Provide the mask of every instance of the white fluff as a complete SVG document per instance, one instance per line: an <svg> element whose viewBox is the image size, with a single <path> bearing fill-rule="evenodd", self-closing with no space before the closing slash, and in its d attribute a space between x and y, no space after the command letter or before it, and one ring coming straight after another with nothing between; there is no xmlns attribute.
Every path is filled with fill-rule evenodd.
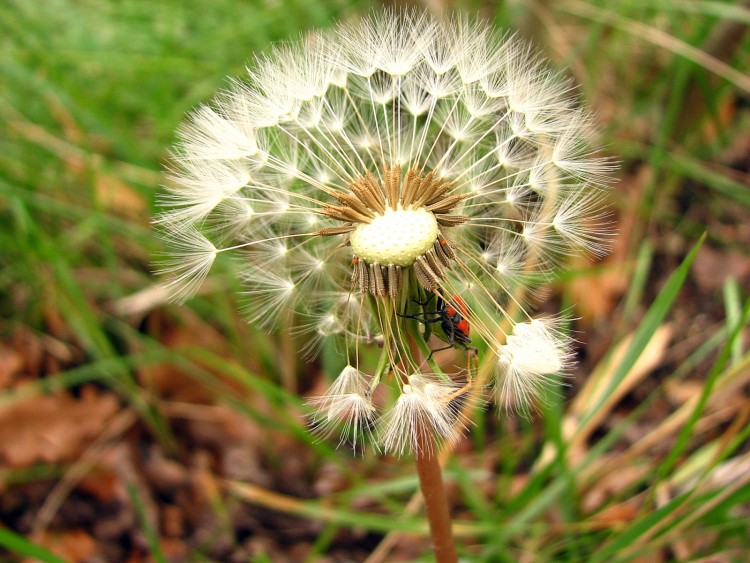
<svg viewBox="0 0 750 563"><path fill-rule="evenodd" d="M553 382L552 375L564 373L570 364L571 356L569 349L569 340L555 329L553 321L549 319L535 319L530 321L516 324L511 334L507 338L507 342L498 349L498 364L496 369L498 402L508 408L513 408L524 411L531 401L539 397L546 386Z"/></svg>
<svg viewBox="0 0 750 563"><path fill-rule="evenodd" d="M546 375L566 367L567 351L550 325L534 322L517 325L504 346L495 340L511 290L519 283L560 264L569 253L603 254L611 234L602 207L602 188L609 180L612 164L596 155L588 142L590 118L577 107L569 83L547 67L526 45L471 17L452 17L440 22L421 11L381 11L270 49L250 66L246 80L237 80L210 104L196 109L180 130L163 211L159 219L171 257L163 266L176 300L194 295L220 252L238 255L250 321L272 329L280 318L305 320L301 331L314 336L309 350L315 351L323 338L340 338L347 350L373 340L387 341L393 307L372 308L351 284L352 251L348 233L318 236L320 229L342 228L342 221L318 212L337 203L331 193L352 194L349 184L369 173L382 182L383 170L398 165L425 175L430 172L454 183L444 197L465 195L452 212L466 216L445 233L456 256L439 289L447 294L461 292L474 335L501 352L500 401L530 401ZM446 421L434 413L424 388L416 387L397 401L395 419L408 425L423 418L445 439L449 439ZM349 395L346 410L366 419L371 405L357 393L336 392L335 397ZM386 425L384 435L388 450L400 453L412 446ZM340 295L356 296L351 307ZM352 420L353 430L360 432L363 423Z"/></svg>

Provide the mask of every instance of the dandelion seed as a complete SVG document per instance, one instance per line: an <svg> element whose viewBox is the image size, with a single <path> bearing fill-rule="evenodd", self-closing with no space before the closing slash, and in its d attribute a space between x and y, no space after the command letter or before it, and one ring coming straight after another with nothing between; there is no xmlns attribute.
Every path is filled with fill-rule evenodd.
<svg viewBox="0 0 750 563"><path fill-rule="evenodd" d="M380 434L380 445L384 451L398 455L412 452L431 456L433 447L442 442L453 442L461 435L464 427L464 421L460 419L458 410L450 403L456 396L457 387L426 374L412 374L392 409L387 413L381 425Z"/></svg>
<svg viewBox="0 0 750 563"><path fill-rule="evenodd" d="M455 17L440 23L422 12L385 11L271 49L249 67L247 81L236 81L209 106L198 108L180 131L165 211L158 219L174 257L164 266L179 299L195 293L219 252L238 255L249 321L271 329L283 318L309 339L307 351L314 354L324 339L334 339L359 374L359 346L378 341L385 357L370 383L381 386L389 369L399 396L380 430L381 446L397 455L415 450L407 429L429 428L438 443L454 440L450 429L462 424L446 396L456 390L444 374L420 380L421 359L415 358L407 342L419 320L428 324L437 317L425 302L460 295L467 307L461 318L472 325L472 335L500 354L497 383L500 403L525 403L537 396L546 376L568 366L567 350L551 324L505 318L516 287L564 262L569 253L602 255L610 236L600 202L613 165L594 153L587 140L591 121L570 94L570 84L548 68L522 42L504 37L479 19ZM369 395L356 386L352 390L335 389L315 406L359 437L376 412ZM504 343L500 326L515 321L513 332ZM327 432L333 428L326 414L316 423ZM443 335L450 345L458 345L452 335Z"/></svg>
<svg viewBox="0 0 750 563"><path fill-rule="evenodd" d="M172 297L177 301L184 301L193 296L200 288L216 258L218 251L212 242L196 229L183 228L178 232L167 232L165 240L171 245L171 251L167 259L158 264L160 273L167 275L171 278L166 287L174 290Z"/></svg>
<svg viewBox="0 0 750 563"><path fill-rule="evenodd" d="M571 359L569 348L569 340L555 330L553 322L549 320L535 319L528 322L520 323L515 326L507 341L498 351L498 362L496 375L498 380L497 386L499 402L509 408L523 410L555 380L550 376L563 373L569 368Z"/></svg>
<svg viewBox="0 0 750 563"><path fill-rule="evenodd" d="M366 375L352 366L346 366L334 383L324 395L308 401L316 410L313 420L313 431L322 437L329 436L338 429L343 427L341 434L341 442L348 440L356 447L372 429L377 416L377 411L370 398L370 382Z"/></svg>
<svg viewBox="0 0 750 563"><path fill-rule="evenodd" d="M210 161L231 160L237 160L256 155L258 151L254 128L244 120L231 120L209 107L203 106L193 113L190 120L177 132L183 141L179 151L175 153L176 159L185 161L196 160Z"/></svg>

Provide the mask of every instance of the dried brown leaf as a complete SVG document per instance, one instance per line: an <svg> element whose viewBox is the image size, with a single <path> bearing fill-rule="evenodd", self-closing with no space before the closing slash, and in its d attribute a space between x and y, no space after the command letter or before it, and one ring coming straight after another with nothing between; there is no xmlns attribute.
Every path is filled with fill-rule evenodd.
<svg viewBox="0 0 750 563"><path fill-rule="evenodd" d="M39 537L33 538L36 542L45 547L50 551L67 561L76 562L91 561L96 554L97 547L94 538L85 531L80 529L72 529L58 532L46 532Z"/></svg>
<svg viewBox="0 0 750 563"><path fill-rule="evenodd" d="M15 467L23 467L36 462L58 463L73 460L105 428L108 421L118 409L118 401L113 395L98 392L92 388L86 388L79 399L63 392L52 395L37 396L14 403L0 410L0 459L9 465Z"/></svg>
<svg viewBox="0 0 750 563"><path fill-rule="evenodd" d="M4 389L10 387L15 377L22 369L24 362L19 352L5 345L0 345L0 389Z"/></svg>

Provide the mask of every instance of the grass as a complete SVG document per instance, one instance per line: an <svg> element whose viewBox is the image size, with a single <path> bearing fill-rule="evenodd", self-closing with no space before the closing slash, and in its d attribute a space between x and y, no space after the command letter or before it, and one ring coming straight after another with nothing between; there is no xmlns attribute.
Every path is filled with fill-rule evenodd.
<svg viewBox="0 0 750 563"><path fill-rule="evenodd" d="M0 7L0 242L0 335L11 348L21 335L42 344L46 366L0 391L0 414L36 397L65 391L77 397L88 386L118 395L122 409L134 412L134 427L103 442L99 456L32 467L0 467L0 479L10 491L34 484L74 492L85 478L79 468L97 463L136 432L143 443L155 444L167 457L195 470L183 432L185 421L213 421L211 405L221 405L263 430L256 450L268 481L263 485L223 474L215 464L199 475L215 493L208 505L214 521L231 526L237 512L316 523L303 536L309 558L347 548L357 557L375 549L383 536L418 538L411 556L427 561L426 526L413 499L418 484L408 464L380 463L371 452L361 457L313 440L305 430L301 397L323 373L334 373L341 360L328 348L313 366L291 360L300 344L291 337L260 335L244 323L228 288L234 286L231 264L218 271L204 292L186 307L169 306L155 287L149 263L160 248L149 225L166 150L184 114L242 72L245 63L268 44L368 7L366 1L318 0L311 2L168 1L159 3L51 0L43 3L12 0ZM750 551L747 529L750 482L748 440L750 358L747 343L750 305L746 279L716 272L715 291L696 282L695 271L706 249L747 256L748 237L741 227L750 209L747 145L749 42L745 37L730 53L712 54L716 31L728 22L750 24L747 2L541 1L523 3L455 2L533 36L556 64L570 67L584 97L597 110L607 150L621 159L621 181L612 194L622 240L605 264L565 276L552 299L581 308L582 367L533 421L478 412L471 438L448 462L445 476L452 485L459 547L466 559L481 561L627 561L657 557L679 560L743 560ZM43 530L11 517L19 513L0 503L0 545L10 554L58 562L62 548ZM168 557L158 496L142 484L129 485L123 499L135 512L134 524L154 560ZM299 455L308 482L308 499L290 493L283 483L289 451ZM164 370L201 395L194 403L159 383ZM339 483L329 495L314 494L310 486L332 467ZM189 542L195 559L213 557L219 538ZM51 529L66 530L65 521L50 518ZM274 528L284 543L284 520Z"/></svg>

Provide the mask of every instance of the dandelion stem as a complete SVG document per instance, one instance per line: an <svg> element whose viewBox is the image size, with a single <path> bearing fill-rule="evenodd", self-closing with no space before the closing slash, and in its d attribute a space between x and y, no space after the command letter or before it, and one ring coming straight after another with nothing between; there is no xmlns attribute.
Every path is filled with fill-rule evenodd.
<svg viewBox="0 0 750 563"><path fill-rule="evenodd" d="M448 507L448 503L442 478L442 471L438 454L426 443L419 451L415 457L415 461L428 519L437 563L454 563L458 561L452 530L452 525ZM422 435L422 440L429 440L430 436Z"/></svg>
<svg viewBox="0 0 750 563"><path fill-rule="evenodd" d="M415 461L425 505L426 515L428 520L437 563L456 563L458 559L452 529L452 523L446 494L442 477L442 469L438 452L433 443L434 436L424 427L417 437L418 443L415 449ZM414 360L421 358L420 344L425 344L418 335L417 322L409 319L407 335L410 351Z"/></svg>

